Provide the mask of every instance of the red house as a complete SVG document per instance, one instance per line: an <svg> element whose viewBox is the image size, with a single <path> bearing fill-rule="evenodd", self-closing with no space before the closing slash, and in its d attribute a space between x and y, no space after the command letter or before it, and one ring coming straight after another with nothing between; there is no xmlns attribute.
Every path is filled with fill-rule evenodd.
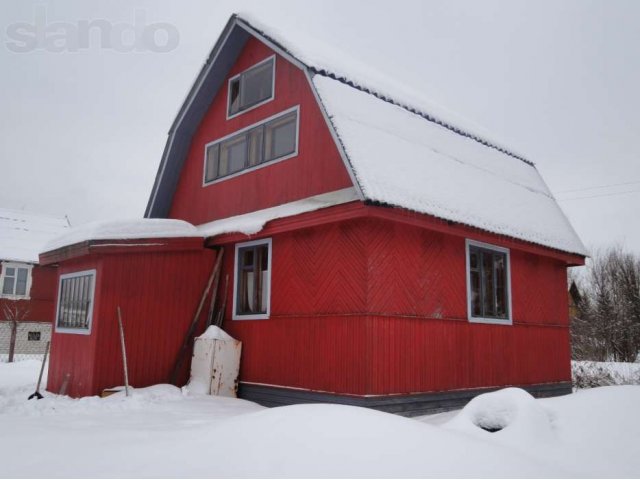
<svg viewBox="0 0 640 480"><path fill-rule="evenodd" d="M569 318L566 297L566 267L583 264L586 251L531 161L441 113L414 92L318 43L284 35L234 15L226 26L173 123L146 212L147 218L184 220L195 226L202 239L193 256L205 259L203 271L192 265L190 306L174 324L146 311L135 302L153 304L153 291L129 302L143 333L130 350L144 349L144 333L153 325L154 335L183 338L207 274L220 247L224 247L223 276L230 276L224 329L243 342L239 396L268 405L323 401L367 406L410 415L459 405L485 389L517 384L540 396L570 392ZM102 263L97 239L85 239L84 247L65 247L42 256L67 272ZM168 244L150 239L137 243L132 232L125 238L100 236L113 250L110 258L139 258L113 242L136 244L161 259ZM180 346L175 342L158 355L164 364L153 375L139 374L131 383L142 385L166 376ZM52 343L87 353L94 372L101 360L94 346L78 347L79 336L57 340ZM123 262L133 278L158 277L159 266ZM49 386L55 388L69 361L53 357ZM96 377L86 395L122 380L105 373ZM121 288L105 269L99 290ZM169 292L181 283L171 276L156 280ZM172 275L182 271L178 262L172 262ZM109 315L110 336L114 333L111 308Z"/></svg>
<svg viewBox="0 0 640 480"><path fill-rule="evenodd" d="M55 268L45 267L38 264L38 253L46 242L64 232L68 227L67 219L15 210L2 208L0 212L0 361L8 360L11 352L14 359L43 354L46 343L50 338L54 307L55 284L57 275Z"/></svg>

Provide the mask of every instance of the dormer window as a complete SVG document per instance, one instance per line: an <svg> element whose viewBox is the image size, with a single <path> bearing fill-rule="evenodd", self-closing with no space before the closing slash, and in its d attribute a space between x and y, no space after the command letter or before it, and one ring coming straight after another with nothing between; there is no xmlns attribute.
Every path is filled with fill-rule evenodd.
<svg viewBox="0 0 640 480"><path fill-rule="evenodd" d="M228 85L228 118L232 117L261 105L273 99L274 95L275 56L271 56L243 72L231 78Z"/></svg>

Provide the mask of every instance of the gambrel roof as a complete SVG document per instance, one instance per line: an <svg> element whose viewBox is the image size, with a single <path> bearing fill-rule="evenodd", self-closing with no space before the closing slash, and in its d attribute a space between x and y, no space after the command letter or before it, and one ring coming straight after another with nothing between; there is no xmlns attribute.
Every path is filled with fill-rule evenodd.
<svg viewBox="0 0 640 480"><path fill-rule="evenodd" d="M295 43L287 39L285 34L238 16L232 16L215 46L173 124L145 215L149 217L163 217L167 215L192 135L249 37L254 36L304 70L361 200L382 205L407 209L574 254L586 255L586 250L532 162L503 146L463 120L430 103L420 95L353 59L348 59L318 42L296 37Z"/></svg>

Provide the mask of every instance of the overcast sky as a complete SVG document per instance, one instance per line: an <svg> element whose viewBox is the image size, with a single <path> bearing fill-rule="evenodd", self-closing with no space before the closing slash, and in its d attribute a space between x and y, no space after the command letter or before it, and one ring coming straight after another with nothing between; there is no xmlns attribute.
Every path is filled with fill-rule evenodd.
<svg viewBox="0 0 640 480"><path fill-rule="evenodd" d="M142 216L172 120L231 12L244 11L282 29L293 24L416 88L435 102L486 128L494 136L535 162L586 246L593 248L617 242L640 254L640 2L498 1L325 1L312 2L180 1L130 1L88 2L84 0L50 1L4 0L0 5L0 30L4 38L0 47L0 206L67 216L76 225L95 220ZM73 46L74 28L96 19L112 24L158 25L156 43L168 42L169 51L120 52L93 35L88 48L60 52L50 51L51 34L38 27L64 22L73 26L60 40L55 45ZM32 24L41 48L29 46L19 25ZM30 51L15 54L16 45Z"/></svg>

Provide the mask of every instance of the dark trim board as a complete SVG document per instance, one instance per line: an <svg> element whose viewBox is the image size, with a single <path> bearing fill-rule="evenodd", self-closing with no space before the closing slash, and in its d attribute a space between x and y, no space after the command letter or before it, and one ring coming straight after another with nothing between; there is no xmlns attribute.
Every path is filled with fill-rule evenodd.
<svg viewBox="0 0 640 480"><path fill-rule="evenodd" d="M344 395L247 383L240 382L238 397L252 401L264 406L271 407L309 403L329 403L365 407L409 417L442 412L461 408L469 401L476 396L507 387L498 387L427 393L371 396L358 396ZM565 395L572 392L572 386L570 382L553 383L519 386L538 398Z"/></svg>

